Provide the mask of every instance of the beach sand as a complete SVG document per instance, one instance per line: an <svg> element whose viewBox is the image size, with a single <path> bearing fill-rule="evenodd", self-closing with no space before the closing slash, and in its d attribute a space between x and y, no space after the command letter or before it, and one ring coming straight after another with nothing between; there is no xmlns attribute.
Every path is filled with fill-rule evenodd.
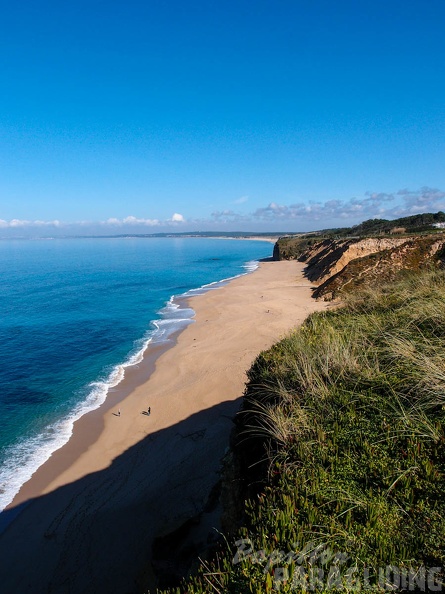
<svg viewBox="0 0 445 594"><path fill-rule="evenodd" d="M311 284L302 276L303 264L292 261L262 262L254 273L237 278L221 288L190 298L187 303L196 311L195 321L176 337L172 348L156 347L148 349L144 360L139 366L127 369L124 381L110 393L104 406L76 421L72 438L41 467L22 489L3 517L16 516L0 536L0 583L5 594L30 593L127 593L140 591L140 583L153 584L149 569L154 537L170 532L202 511L218 478L221 460L228 446L233 417L239 409L247 371L260 351L269 347L312 312L327 307L311 299ZM144 414L150 405L151 415Z"/></svg>

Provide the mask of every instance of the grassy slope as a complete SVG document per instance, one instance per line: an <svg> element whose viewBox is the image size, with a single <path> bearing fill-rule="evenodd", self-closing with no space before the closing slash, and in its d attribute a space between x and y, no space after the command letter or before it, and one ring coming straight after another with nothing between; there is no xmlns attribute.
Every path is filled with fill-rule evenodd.
<svg viewBox="0 0 445 594"><path fill-rule="evenodd" d="M304 325L258 358L249 373L240 428L239 444L235 450L251 488L240 537L249 538L256 556L248 555L244 561L234 564L229 545L213 563L203 565L201 576L179 590L197 594L202 592L263 593L274 588L274 567L285 567L289 580L275 583L280 592L299 592L313 565L335 575L357 567L360 576L366 566L373 584L378 568L390 564L400 567L445 566L445 355L445 273L427 271L374 291L367 290L349 299L343 308L311 316ZM270 559L271 554L303 551L307 554ZM325 592L326 578L320 588Z"/></svg>

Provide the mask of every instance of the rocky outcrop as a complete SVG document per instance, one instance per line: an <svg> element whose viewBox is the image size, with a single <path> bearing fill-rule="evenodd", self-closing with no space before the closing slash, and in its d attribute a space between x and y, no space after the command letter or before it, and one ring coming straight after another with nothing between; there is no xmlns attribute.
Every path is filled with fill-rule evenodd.
<svg viewBox="0 0 445 594"><path fill-rule="evenodd" d="M310 280L317 283L323 283L329 278L341 271L353 260L390 249L396 248L406 242L406 239L386 238L377 238L375 239L369 239L327 240L310 248L300 256L299 260L308 262L307 275Z"/></svg>
<svg viewBox="0 0 445 594"><path fill-rule="evenodd" d="M273 260L288 260L299 259L302 254L309 248L320 241L320 236L308 234L303 236L282 237L275 243L273 253Z"/></svg>
<svg viewBox="0 0 445 594"><path fill-rule="evenodd" d="M445 260L445 233L419 236L334 239L297 238L277 243L277 259L296 259L307 263L305 274L310 281L319 286L314 293L314 297L329 300L339 297L342 292L349 291L360 285L392 280L401 270L417 270L427 265L440 265Z"/></svg>
<svg viewBox="0 0 445 594"><path fill-rule="evenodd" d="M429 236L431 237L418 237L410 238L399 245L358 258L352 259L335 273L324 280L314 293L314 297L330 300L361 285L367 285L371 286L377 283L393 281L401 271L415 271L428 266L443 265L443 253L445 249L445 237Z"/></svg>

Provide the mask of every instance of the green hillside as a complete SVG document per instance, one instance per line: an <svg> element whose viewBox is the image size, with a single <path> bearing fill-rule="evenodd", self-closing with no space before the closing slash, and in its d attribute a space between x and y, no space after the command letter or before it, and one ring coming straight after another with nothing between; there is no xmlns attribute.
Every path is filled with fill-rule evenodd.
<svg viewBox="0 0 445 594"><path fill-rule="evenodd" d="M362 237L391 234L396 230L410 234L432 231L435 229L434 225L438 223L445 223L445 212L439 211L436 213L425 213L413 215L392 220L382 219L372 219L366 220L352 227L328 229L321 231L320 233L327 236L335 236L342 237L357 236Z"/></svg>
<svg viewBox="0 0 445 594"><path fill-rule="evenodd" d="M366 289L349 296L343 307L312 315L304 325L257 358L248 375L248 382L231 455L232 479L226 487L235 491L244 511L239 517L239 529L233 534L227 534L216 557L203 562L198 576L172 592L206 593L261 594L269 592L351 591L363 586L375 591L404 590L439 588L436 582L444 577L437 568L445 567L445 276L444 271L424 271L376 289Z"/></svg>

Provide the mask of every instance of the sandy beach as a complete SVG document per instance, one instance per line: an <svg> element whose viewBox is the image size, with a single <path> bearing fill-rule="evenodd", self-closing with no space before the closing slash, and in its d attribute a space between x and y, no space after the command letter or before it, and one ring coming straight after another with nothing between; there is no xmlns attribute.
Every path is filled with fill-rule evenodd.
<svg viewBox="0 0 445 594"><path fill-rule="evenodd" d="M140 591L141 583L155 584L149 570L154 537L170 532L203 510L218 476L221 460L228 446L233 417L239 408L247 370L259 352L269 347L312 312L327 307L311 298L311 283L302 277L303 264L291 261L275 262L262 262L254 273L235 279L223 287L189 299L188 304L196 311L195 322L175 337L174 346L149 348L142 364L127 370L125 380L109 394L105 405L76 421L72 438L41 467L22 489L6 512L13 520L0 536L0 582L4 593L127 593ZM218 521L208 509L207 525Z"/></svg>

